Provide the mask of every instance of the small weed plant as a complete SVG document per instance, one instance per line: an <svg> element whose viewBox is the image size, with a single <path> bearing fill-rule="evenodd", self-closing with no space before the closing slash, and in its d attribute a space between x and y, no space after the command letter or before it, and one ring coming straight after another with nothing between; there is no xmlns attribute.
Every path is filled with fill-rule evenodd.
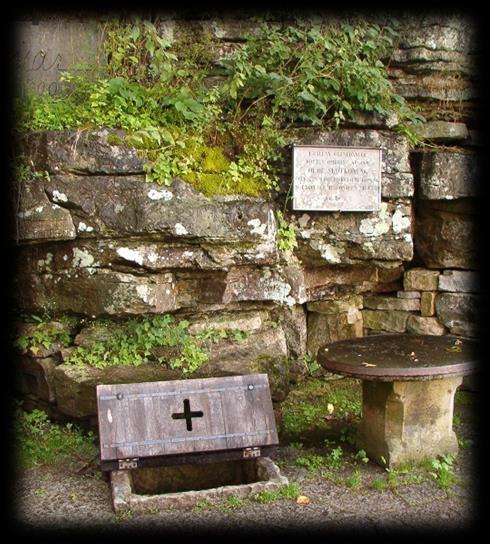
<svg viewBox="0 0 490 544"><path fill-rule="evenodd" d="M18 336L13 344L22 350L29 350L35 355L39 352L40 348L50 349L53 345L57 344L62 347L68 346L71 341L71 329L75 324L77 320L64 315L58 322L52 322L49 316L44 316L32 315L31 318L35 325L30 332Z"/></svg>
<svg viewBox="0 0 490 544"><path fill-rule="evenodd" d="M299 466L303 466L310 472L318 472L324 470L335 470L341 468L344 463L343 449L338 445L330 451L327 455L323 455L315 454L300 456L296 458L295 463Z"/></svg>
<svg viewBox="0 0 490 544"><path fill-rule="evenodd" d="M138 366L144 363L154 362L165 365L185 375L191 374L201 367L208 359L206 345L224 340L240 343L248 339L249 333L238 329L207 329L195 335L189 334L189 322L183 319L179 320L169 314L128 320L125 324L117 328L112 328L109 334L105 334L100 341L94 341L88 346L79 346L75 348L67 359L66 363L82 366L87 365L99 368L121 365ZM111 328L113 324L107 323L107 327Z"/></svg>
<svg viewBox="0 0 490 544"><path fill-rule="evenodd" d="M173 369L179 369L184 374L192 373L207 360L207 355L197 340L188 333L189 322L185 320L177 322L173 316L168 314L149 318L128 320L124 327L115 330L104 340L91 343L88 347L77 346L67 360L67 363L77 365L87 365L99 368L122 365L138 366L151 360L166 364ZM169 348L166 352L158 355L158 348Z"/></svg>
<svg viewBox="0 0 490 544"><path fill-rule="evenodd" d="M355 469L353 473L348 477L346 478L345 483L346 486L352 489L356 489L362 486L362 479L360 470L359 469Z"/></svg>
<svg viewBox="0 0 490 544"><path fill-rule="evenodd" d="M71 423L62 425L51 422L44 411L36 409L30 412L26 412L18 405L15 412L15 451L19 467L26 468L42 465L49 465L69 456L88 461L96 455L97 449L93 432L86 433Z"/></svg>
<svg viewBox="0 0 490 544"><path fill-rule="evenodd" d="M454 462L455 458L452 454L448 454L437 457L438 458L431 461L431 470L430 475L434 478L441 489L448 490L455 481L456 480L454 472Z"/></svg>
<svg viewBox="0 0 490 544"><path fill-rule="evenodd" d="M316 359L313 357L308 353L306 353L303 357L303 362L305 366L307 372L309 376L315 376L315 375L321 367L320 366Z"/></svg>
<svg viewBox="0 0 490 544"><path fill-rule="evenodd" d="M122 365L135 366L150 362L165 365L186 375L195 372L208 358L206 347L210 344L225 341L240 343L249 338L250 332L237 329L205 329L194 336L189 333L189 322L183 319L179 320L169 314L130 319L123 323L115 323L101 318L86 325L94 330L93 340L67 350L64 359L65 363L82 367L87 365L97 368ZM77 319L65 316L54 322L49 316L43 317L32 315L33 325L26 334L18 335L13 344L23 351L30 350L35 356L41 348L49 349L54 347L58 349L70 347L73 341L73 332L79 323Z"/></svg>
<svg viewBox="0 0 490 544"><path fill-rule="evenodd" d="M273 502L278 500L289 499L296 499L300 494L300 490L299 485L295 482L293 482L280 487L279 489L271 491L264 490L252 496L252 500L256 502L263 503L268 503Z"/></svg>

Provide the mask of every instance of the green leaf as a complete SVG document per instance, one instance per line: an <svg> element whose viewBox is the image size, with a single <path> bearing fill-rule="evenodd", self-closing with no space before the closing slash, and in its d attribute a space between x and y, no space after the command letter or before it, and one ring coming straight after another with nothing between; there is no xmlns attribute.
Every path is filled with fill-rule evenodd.
<svg viewBox="0 0 490 544"><path fill-rule="evenodd" d="M301 92L300 92L298 96L304 100L308 102L312 103L318 107L323 112L327 111L325 105L321 102L313 95L312 95L309 91L305 90Z"/></svg>

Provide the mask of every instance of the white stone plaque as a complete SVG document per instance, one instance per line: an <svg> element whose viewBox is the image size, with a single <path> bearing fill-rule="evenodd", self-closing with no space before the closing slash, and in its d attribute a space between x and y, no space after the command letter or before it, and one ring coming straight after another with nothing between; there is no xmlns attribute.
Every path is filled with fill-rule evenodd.
<svg viewBox="0 0 490 544"><path fill-rule="evenodd" d="M381 197L381 149L365 147L339 147L319 145L294 145L293 150L293 210L328 211L374 211L380 209Z"/></svg>

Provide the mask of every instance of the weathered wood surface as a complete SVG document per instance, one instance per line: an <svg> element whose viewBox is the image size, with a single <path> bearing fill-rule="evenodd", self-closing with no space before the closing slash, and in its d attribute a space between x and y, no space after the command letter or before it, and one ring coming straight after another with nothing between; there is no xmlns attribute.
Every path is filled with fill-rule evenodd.
<svg viewBox="0 0 490 544"><path fill-rule="evenodd" d="M264 445L276 445L278 441L267 374L252 374L243 376L129 384L97 385L97 395L101 460L159 456L233 449Z"/></svg>

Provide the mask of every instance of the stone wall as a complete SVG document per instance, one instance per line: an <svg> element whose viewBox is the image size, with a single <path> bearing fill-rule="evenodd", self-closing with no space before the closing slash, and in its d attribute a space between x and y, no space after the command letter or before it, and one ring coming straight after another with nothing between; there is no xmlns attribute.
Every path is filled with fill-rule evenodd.
<svg viewBox="0 0 490 544"><path fill-rule="evenodd" d="M42 132L25 134L19 145L35 170L49 173L46 177L19 183L14 194L15 212L13 229L17 260L14 294L18 316L49 311L54 317L48 327L63 327L59 320L62 315L77 315L81 320L76 329L68 331L72 339L70 347L55 345L34 352L26 350L18 357L18 387L25 399L55 414L92 419L96 415L95 384L174 379L176 372L158 365L88 369L66 364L65 360L75 347L89 341L100 317L112 319L115 324L130 316L168 313L189 320L191 333L208 328L246 331L246 338L238 344L226 339L210 345L208 361L192 376L203 377L262 371L269 373L273 400L278 403L287 397L289 384L307 372L304 355L315 356L320 346L336 340L380 333L477 335L478 260L476 224L478 194L477 133L474 59L477 53L471 21L453 16L410 16L392 21L403 36L390 68L396 89L410 101L423 105L431 115L422 130L433 146L412 150L406 137L395 132L375 116L358 115L344 128L329 132L318 129L299 129L288 134L289 143L373 146L382 148L382 204L377 212L287 212L287 219L297 230L298 246L292 253L278 251L275 211L282 208L283 193L270 200L240 196L208 198L177 178L169 188L144 182L144 164L134 149L114 144L113 130ZM252 25L247 19L184 21L169 18L162 27L169 37L184 25L210 30L222 41L224 55ZM284 148L283 187L286 192L290 179L290 148ZM20 321L16 329L20 334L34 325Z"/></svg>

